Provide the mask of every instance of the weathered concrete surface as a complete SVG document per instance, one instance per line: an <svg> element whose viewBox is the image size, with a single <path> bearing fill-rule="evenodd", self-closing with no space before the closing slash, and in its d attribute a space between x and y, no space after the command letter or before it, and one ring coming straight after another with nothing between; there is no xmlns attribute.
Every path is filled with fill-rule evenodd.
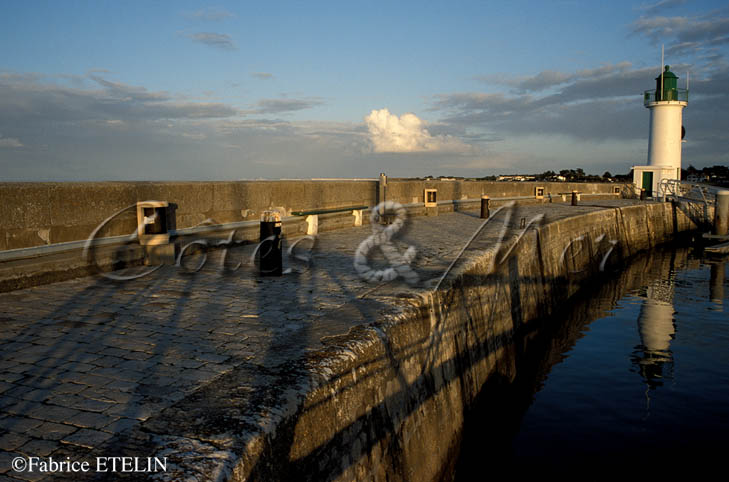
<svg viewBox="0 0 729 482"><path fill-rule="evenodd" d="M548 313L599 268L604 254L613 247L607 266L691 227L691 223L667 204L630 205L624 200L577 206L523 206L510 218L504 251L494 252L504 218L495 217L454 266L438 292L431 292L433 282L411 287L398 282L373 286L358 279L351 266L356 245L369 235L369 226L320 235L312 268L278 279L259 279L245 272L224 276L211 267L190 277L171 268L123 285L87 278L0 295L0 314L3 318L1 425L4 430L0 470L10 477L23 476L8 471L8 461L18 454L87 459L95 454L169 457L169 472L155 475L168 480L219 480L356 479L432 480L448 467L449 456L457 450L463 413L487 378L497 372L508 378L512 366L506 342L519 324ZM415 244L422 255L414 265L422 280L437 280L482 223L473 213L455 213L434 218L414 218L398 245ZM537 231L529 230L513 250L509 251L521 225L543 212L548 223Z"/></svg>

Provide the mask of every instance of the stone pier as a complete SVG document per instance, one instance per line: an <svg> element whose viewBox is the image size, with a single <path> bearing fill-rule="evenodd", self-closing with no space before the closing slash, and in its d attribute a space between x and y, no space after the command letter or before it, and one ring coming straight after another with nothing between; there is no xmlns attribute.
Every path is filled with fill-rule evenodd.
<svg viewBox="0 0 729 482"><path fill-rule="evenodd" d="M459 446L464 414L490 376L512 377L513 358L508 341L520 327L550 314L558 304L568 302L584 282L616 269L633 254L669 240L696 225L669 203L584 199L577 205L539 204L494 210L486 226L477 209L409 219L394 241L400 253L414 245L418 254L411 264L420 281L410 286L399 279L368 284L352 268L356 248L373 232L370 225L320 233L310 251L310 262L287 258L288 273L279 278L261 278L246 263L236 271L221 270L221 249L210 254L204 268L194 273L169 265L135 281L115 282L95 275L0 294L0 431L0 478L41 481L43 474L13 471L11 460L28 456L88 461L98 456L156 457L166 462L166 470L153 474L114 474L123 479L188 480L435 480L448 471ZM251 255L252 245L228 250L228 266ZM390 266L377 253L368 260L374 270ZM80 480L80 474L54 474L52 480Z"/></svg>

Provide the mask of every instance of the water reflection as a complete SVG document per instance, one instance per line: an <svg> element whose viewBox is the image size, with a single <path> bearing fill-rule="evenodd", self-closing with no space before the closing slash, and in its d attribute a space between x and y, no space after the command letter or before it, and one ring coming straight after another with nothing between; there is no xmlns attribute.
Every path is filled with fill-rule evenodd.
<svg viewBox="0 0 729 482"><path fill-rule="evenodd" d="M663 385L663 378L672 378L673 370L673 355L670 349L671 342L674 338L676 333L674 315L675 311L673 301L674 294L673 271L671 270L665 280L656 280L646 287L645 294L638 317L638 331L641 343L635 347L632 358L633 363L649 388L653 389Z"/></svg>
<svg viewBox="0 0 729 482"><path fill-rule="evenodd" d="M723 261L715 261L710 264L710 300L714 303L721 305L724 297L725 269L726 262L722 260Z"/></svg>
<svg viewBox="0 0 729 482"><path fill-rule="evenodd" d="M577 461L587 465L607 463L632 468L647 458L685 465L722 460L713 456L717 447L725 447L725 435L729 429L729 355L729 325L722 310L727 301L727 260L702 260L692 248L658 249L635 258L621 272L612 274L589 286L562 311L541 322L527 324L529 328L515 337L513 377L489 380L480 395L477 407L467 416L460 457L456 469L456 481L474 480L466 475L490 462L511 462L503 465L504 475L513 476L515 472L540 474L544 468L574 468ZM655 446L655 440L666 443Z"/></svg>

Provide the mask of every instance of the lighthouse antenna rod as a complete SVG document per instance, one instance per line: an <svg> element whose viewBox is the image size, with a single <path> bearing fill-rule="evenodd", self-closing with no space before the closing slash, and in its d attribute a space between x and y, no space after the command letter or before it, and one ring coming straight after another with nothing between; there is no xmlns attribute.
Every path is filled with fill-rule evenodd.
<svg viewBox="0 0 729 482"><path fill-rule="evenodd" d="M689 71L687 71L686 82L686 89L688 93L689 87Z"/></svg>
<svg viewBox="0 0 729 482"><path fill-rule="evenodd" d="M664 68L664 46L662 43L661 60L661 90L660 97L661 101L663 100L664 82L664 74L663 76Z"/></svg>

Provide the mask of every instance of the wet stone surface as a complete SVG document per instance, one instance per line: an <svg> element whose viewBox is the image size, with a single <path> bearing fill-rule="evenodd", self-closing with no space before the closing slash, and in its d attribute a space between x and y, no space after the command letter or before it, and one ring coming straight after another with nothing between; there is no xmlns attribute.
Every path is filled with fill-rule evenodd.
<svg viewBox="0 0 729 482"><path fill-rule="evenodd" d="M320 348L323 337L346 333L352 326L367 323L387 314L397 312L399 300L432 287L483 222L476 210L407 219L406 227L394 239L401 253L411 244L419 251L412 265L421 281L412 287L399 280L369 284L360 278L353 267L354 254L360 243L373 233L370 225L319 234L310 264L284 259L284 267L293 271L281 277L259 277L250 265L228 273L220 269L221 252L212 252L202 270L192 273L170 265L136 280L117 282L96 276L0 294L0 478L39 480L42 474L12 471L11 462L14 457L82 457L88 450L111 446L132 451L136 443L143 447L163 443L140 433L140 424L184 432L188 415L196 403L211 403L204 393L213 393L217 383L234 392L227 401L234 404L236 397L249 397L260 387L287 382L279 373L306 353ZM577 207L553 204L520 207L508 224L515 232L522 221L544 212L547 221L605 208L628 205L631 201L588 201ZM196 441L193 433L175 433L185 438L171 438L163 444L184 447L234 457L224 442ZM484 230L477 246L482 250L496 242L500 225ZM251 256L252 245L229 250L227 262L234 264ZM368 260L374 270L389 267L376 247ZM262 414L250 414L251 429L266 422ZM246 385L246 374L257 377L257 382Z"/></svg>

